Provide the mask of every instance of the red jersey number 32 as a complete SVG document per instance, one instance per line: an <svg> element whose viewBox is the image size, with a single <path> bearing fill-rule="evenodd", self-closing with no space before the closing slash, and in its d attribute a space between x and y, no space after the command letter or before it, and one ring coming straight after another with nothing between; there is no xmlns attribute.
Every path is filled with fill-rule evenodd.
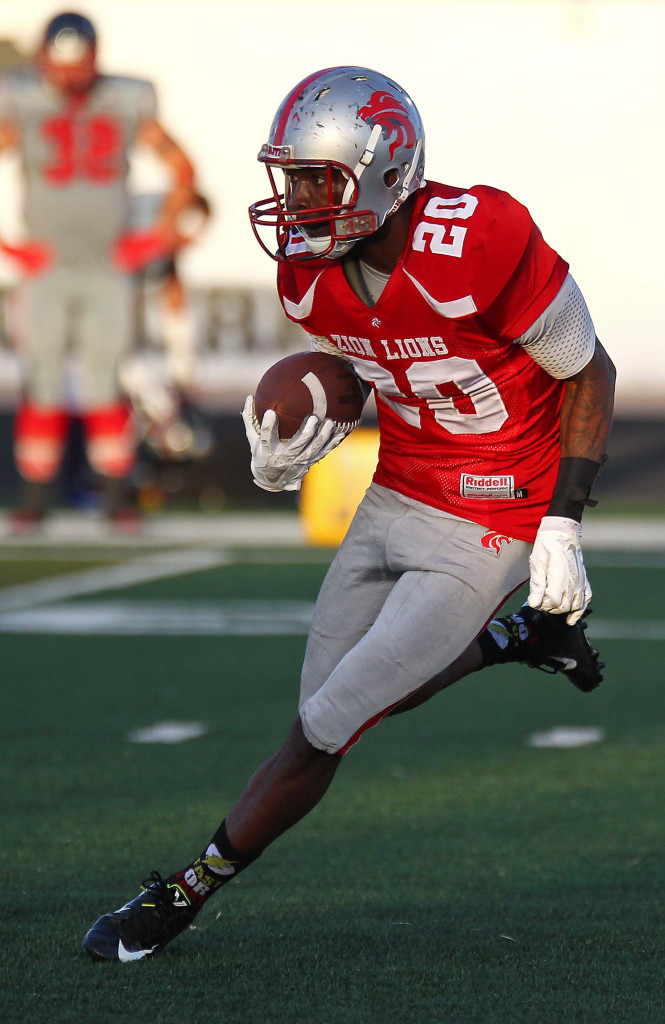
<svg viewBox="0 0 665 1024"><path fill-rule="evenodd" d="M123 138L120 125L108 116L98 116L84 121L76 121L63 117L55 117L45 121L42 127L43 136L51 145L51 159L44 167L43 172L45 179L54 185L65 185L76 179L86 179L92 182L103 184L116 180L121 175L121 162L118 158L123 148Z"/></svg>

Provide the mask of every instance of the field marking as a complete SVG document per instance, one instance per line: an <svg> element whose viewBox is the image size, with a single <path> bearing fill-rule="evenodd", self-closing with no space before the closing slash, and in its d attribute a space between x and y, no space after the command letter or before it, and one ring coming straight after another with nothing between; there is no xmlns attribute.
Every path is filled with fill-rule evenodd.
<svg viewBox="0 0 665 1024"><path fill-rule="evenodd" d="M128 601L87 602L80 604L70 602L0 611L0 632L30 634L154 636L159 635L182 636L221 636L306 635L314 605L308 601L279 601L239 600L208 602Z"/></svg>
<svg viewBox="0 0 665 1024"><path fill-rule="evenodd" d="M172 555L176 549L170 548L152 549L148 547L142 550L128 550L120 554L117 550L106 548L100 545L80 549L58 546L36 550L25 548L6 548L0 542L0 562L80 562L117 563L160 554L167 556ZM239 561L255 564L329 564L335 552L332 548L306 547L285 550L259 547L252 548L232 548L233 555ZM181 548L187 551L202 550L198 547ZM229 550L229 545L223 545L220 549Z"/></svg>
<svg viewBox="0 0 665 1024"><path fill-rule="evenodd" d="M234 636L305 635L308 630L314 605L311 601L231 599L226 601L172 601L146 600L90 601L83 603L64 601L0 609L0 633L80 635L155 636ZM589 632L591 640L665 641L665 620L630 620L600 619L593 622Z"/></svg>
<svg viewBox="0 0 665 1024"><path fill-rule="evenodd" d="M157 722L150 726L134 730L126 736L128 742L143 744L175 744L202 737L210 731L203 722L185 722L163 721Z"/></svg>
<svg viewBox="0 0 665 1024"><path fill-rule="evenodd" d="M190 548L145 556L117 565L90 569L2 589L0 593L0 613L49 604L68 598L83 596L211 568L232 564L237 559L227 551Z"/></svg>
<svg viewBox="0 0 665 1024"><path fill-rule="evenodd" d="M527 745L536 748L551 748L568 749L602 742L605 738L605 731L599 727L558 726L544 732L532 733L527 740Z"/></svg>

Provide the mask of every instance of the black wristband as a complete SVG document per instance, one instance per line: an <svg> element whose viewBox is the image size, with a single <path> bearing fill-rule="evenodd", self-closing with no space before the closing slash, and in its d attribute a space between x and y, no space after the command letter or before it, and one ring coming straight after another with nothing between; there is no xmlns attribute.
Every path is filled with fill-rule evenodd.
<svg viewBox="0 0 665 1024"><path fill-rule="evenodd" d="M594 507L599 503L589 498L591 488L602 463L579 457L563 457L560 462L559 471L547 515L565 517L581 522L584 506Z"/></svg>

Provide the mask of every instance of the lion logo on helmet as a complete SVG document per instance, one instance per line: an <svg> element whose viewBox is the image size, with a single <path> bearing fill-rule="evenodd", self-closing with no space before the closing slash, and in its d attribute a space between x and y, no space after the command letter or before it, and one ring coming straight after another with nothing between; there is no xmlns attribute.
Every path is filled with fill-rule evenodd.
<svg viewBox="0 0 665 1024"><path fill-rule="evenodd" d="M376 124L381 126L384 135L389 141L389 153L391 160L398 145L411 148L416 144L416 133L408 111L394 96L387 92L381 91L374 91L367 104L359 109L358 116L373 128Z"/></svg>

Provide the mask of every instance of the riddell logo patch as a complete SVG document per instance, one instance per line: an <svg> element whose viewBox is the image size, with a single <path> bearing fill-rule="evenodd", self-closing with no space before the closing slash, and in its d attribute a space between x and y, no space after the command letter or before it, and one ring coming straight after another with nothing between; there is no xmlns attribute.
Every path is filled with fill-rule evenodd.
<svg viewBox="0 0 665 1024"><path fill-rule="evenodd" d="M502 546L512 543L512 538L506 535L492 531L488 531L481 539L481 545L495 555L499 556Z"/></svg>
<svg viewBox="0 0 665 1024"><path fill-rule="evenodd" d="M460 480L460 495L467 498L502 499L525 498L529 495L526 488L515 486L515 481L513 475L499 474L488 476L478 476L470 474L462 474Z"/></svg>

